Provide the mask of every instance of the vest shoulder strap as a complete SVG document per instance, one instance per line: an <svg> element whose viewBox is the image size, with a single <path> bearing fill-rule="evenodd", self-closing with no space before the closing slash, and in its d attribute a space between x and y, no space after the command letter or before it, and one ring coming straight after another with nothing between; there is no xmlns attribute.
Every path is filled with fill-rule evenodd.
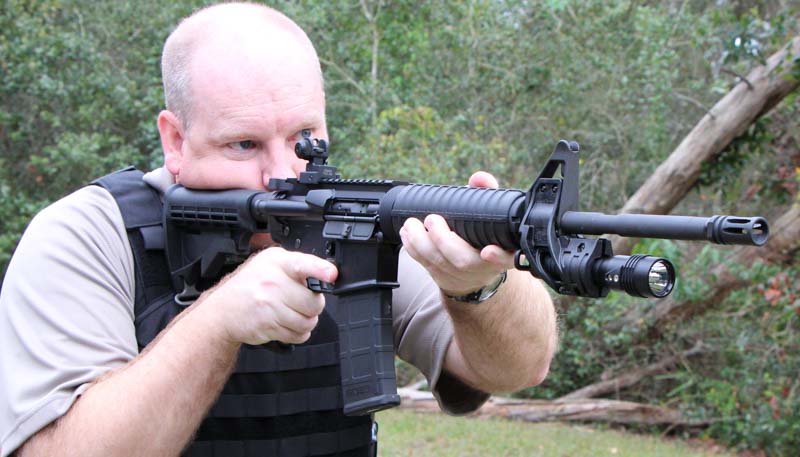
<svg viewBox="0 0 800 457"><path fill-rule="evenodd" d="M113 196L120 210L126 229L134 258L135 292L134 313L137 320L147 312L148 304L156 303L161 298L173 293L169 271L164 250L165 238L162 221L163 204L159 193L142 180L144 173L131 166L105 176L90 183L103 187Z"/></svg>

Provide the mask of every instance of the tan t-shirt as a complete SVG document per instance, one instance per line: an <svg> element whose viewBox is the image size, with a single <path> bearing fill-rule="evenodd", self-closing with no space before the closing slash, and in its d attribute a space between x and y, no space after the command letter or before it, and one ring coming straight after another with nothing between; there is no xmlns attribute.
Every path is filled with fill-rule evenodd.
<svg viewBox="0 0 800 457"><path fill-rule="evenodd" d="M32 435L65 413L89 383L110 370L123 366L138 355L134 324L134 262L121 215L114 199L106 190L96 186L88 186L56 202L42 211L31 221L9 265L0 294L0 457L6 457ZM444 410L453 413L469 412L480 406L488 396L481 392L465 388L441 372L445 354L453 335L452 323L442 304L439 290L426 271L402 250L399 267L399 287L393 294L394 339L398 356L416 366L427 378ZM171 183L171 176L161 168L147 175L146 181L162 191Z"/></svg>

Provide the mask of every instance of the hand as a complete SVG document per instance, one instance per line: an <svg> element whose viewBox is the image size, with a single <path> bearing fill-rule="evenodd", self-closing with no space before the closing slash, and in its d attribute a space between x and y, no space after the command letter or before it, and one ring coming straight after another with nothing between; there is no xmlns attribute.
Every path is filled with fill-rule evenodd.
<svg viewBox="0 0 800 457"><path fill-rule="evenodd" d="M402 242L410 255L427 269L439 287L445 294L455 296L467 294L479 289L489 283L503 271L513 267L514 263L514 254L506 251L495 245L486 246L480 251L474 248L450 229L445 220L440 215L428 215L423 222L413 218L408 219L400 231ZM476 172L469 178L469 187L498 188L498 182L491 174L484 172Z"/></svg>
<svg viewBox="0 0 800 457"><path fill-rule="evenodd" d="M224 327L225 333L232 342L256 345L272 341L297 344L306 341L317 324L319 314L323 311L325 304L324 296L307 289L306 279L310 277L327 282L334 282L338 274L336 267L329 262L313 255L287 251L279 247L272 247L253 255L243 264L212 289L202 305L207 306Z"/></svg>

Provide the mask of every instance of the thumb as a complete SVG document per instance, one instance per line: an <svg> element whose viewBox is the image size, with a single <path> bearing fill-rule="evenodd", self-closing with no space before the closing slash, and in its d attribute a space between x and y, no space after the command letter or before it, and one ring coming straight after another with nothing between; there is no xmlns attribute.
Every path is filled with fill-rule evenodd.
<svg viewBox="0 0 800 457"><path fill-rule="evenodd" d="M499 184L496 178L491 174L487 172L481 171L473 173L469 179L468 185L471 187L490 188L498 188Z"/></svg>

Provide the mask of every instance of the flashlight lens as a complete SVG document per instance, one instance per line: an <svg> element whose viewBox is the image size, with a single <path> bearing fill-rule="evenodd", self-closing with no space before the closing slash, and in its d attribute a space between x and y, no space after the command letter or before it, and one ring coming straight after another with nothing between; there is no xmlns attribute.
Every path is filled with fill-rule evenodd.
<svg viewBox="0 0 800 457"><path fill-rule="evenodd" d="M648 282L651 292L657 297L661 297L667 294L671 286L671 280L668 268L664 261L660 260L655 262L650 269L648 276Z"/></svg>

